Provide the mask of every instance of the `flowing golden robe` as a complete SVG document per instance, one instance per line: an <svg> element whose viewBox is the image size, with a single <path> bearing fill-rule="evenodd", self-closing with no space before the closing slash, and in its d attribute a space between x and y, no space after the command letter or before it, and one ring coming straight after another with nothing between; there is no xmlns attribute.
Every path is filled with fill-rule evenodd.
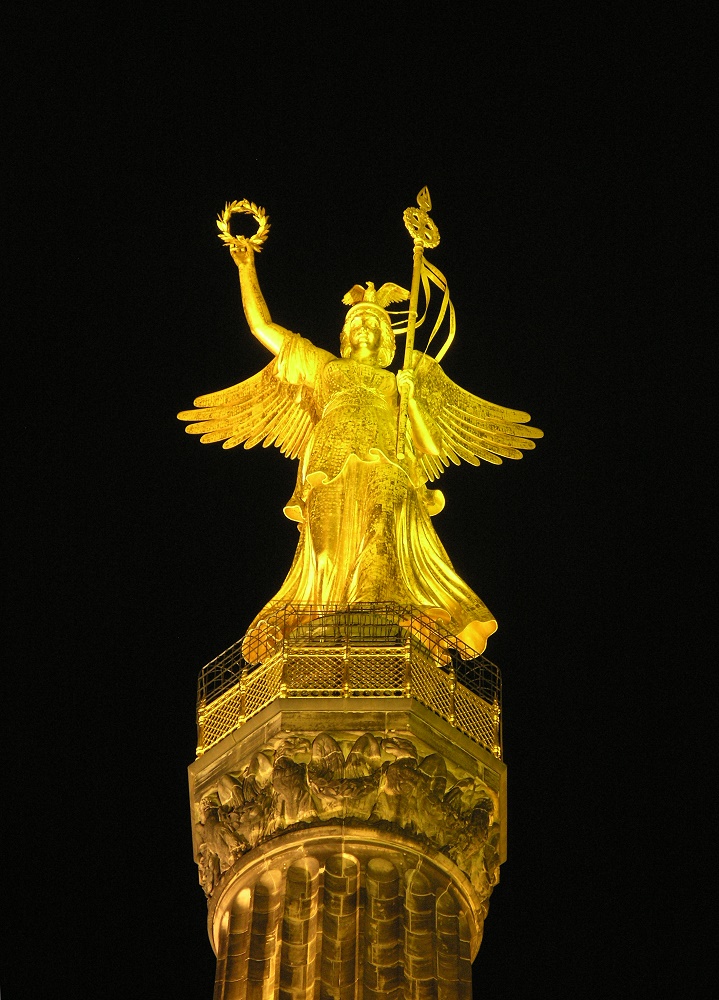
<svg viewBox="0 0 719 1000"><path fill-rule="evenodd" d="M496 621L482 601L457 575L429 519L444 506L441 491L426 489L427 477L410 442L403 460L396 457L398 394L395 375L388 370L337 357L316 347L300 336L288 336L274 364L274 376L287 385L300 387L318 418L300 455L296 491L284 509L287 516L298 522L300 535L293 563L281 589L250 625L245 655L254 662L263 654L253 643L279 606L302 604L318 606L387 602L421 611L429 617L438 620L480 654L496 627Z"/></svg>

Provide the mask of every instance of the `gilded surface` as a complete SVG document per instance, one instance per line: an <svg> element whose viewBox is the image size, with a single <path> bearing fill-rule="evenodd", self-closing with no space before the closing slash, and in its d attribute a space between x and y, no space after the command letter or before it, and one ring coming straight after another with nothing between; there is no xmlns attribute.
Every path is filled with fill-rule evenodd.
<svg viewBox="0 0 719 1000"><path fill-rule="evenodd" d="M382 698L415 699L501 759L500 713L501 685L499 669L483 657L472 659L459 641L425 615L410 615L395 605L376 605L339 608L292 605L268 620L266 632L254 631L250 651L248 638L239 641L205 667L200 676L198 711L198 755L203 754L277 698ZM249 667L243 651L264 662L254 668Z"/></svg>
<svg viewBox="0 0 719 1000"><path fill-rule="evenodd" d="M481 942L486 906L452 883L443 868L395 843L367 843L349 841L338 844L314 843L307 848L295 843L282 858L266 858L263 864L240 873L218 901L210 922L210 932L218 957L214 997L224 1000L358 1000L451 1000L472 1000L471 960Z"/></svg>
<svg viewBox="0 0 719 1000"><path fill-rule="evenodd" d="M223 774L196 804L196 838L200 880L207 895L211 895L221 875L249 850L293 827L341 821L399 831L441 850L468 876L481 899L487 899L499 875L497 794L477 776L460 770L438 753L423 754L414 740L365 733L349 739L347 734L321 732L315 735L281 733L248 760L238 772Z"/></svg>
<svg viewBox="0 0 719 1000"><path fill-rule="evenodd" d="M292 566L282 588L256 618L247 635L262 627L273 607L294 603L317 605L388 601L418 609L440 622L478 653L498 625L486 605L457 574L430 520L445 504L440 491L427 488L451 462L479 465L482 459L500 465L503 458L519 458L543 432L526 425L529 414L491 404L454 384L431 357L410 349L398 375L387 370L395 352L395 337L386 306L410 295L396 285L354 287L343 300L351 305L342 331L340 357L273 323L258 284L252 240L234 236L228 245L238 267L245 315L253 333L275 357L264 370L238 385L195 399L196 409L178 414L203 443L222 442L224 448L273 444L287 456L298 459L297 486L284 512L299 525L299 541ZM408 333L413 329L421 266L424 228L415 240L415 266ZM401 395L407 400L407 428L398 435ZM267 220L261 210L252 205L256 219Z"/></svg>

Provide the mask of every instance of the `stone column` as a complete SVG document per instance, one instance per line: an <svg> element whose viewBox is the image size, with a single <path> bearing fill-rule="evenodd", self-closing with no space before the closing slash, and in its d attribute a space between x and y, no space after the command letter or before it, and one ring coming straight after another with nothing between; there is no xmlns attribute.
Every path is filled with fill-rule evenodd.
<svg viewBox="0 0 719 1000"><path fill-rule="evenodd" d="M212 917L218 957L215 1000L307 1000L318 993L321 1000L373 1000L380 997L396 1000L464 1000L471 990L469 919L473 924L474 903L455 887L446 866L438 867L407 844L388 845L343 841L344 852L334 854L331 841L302 844L290 837L284 851L277 851L245 871L238 871L223 893Z"/></svg>
<svg viewBox="0 0 719 1000"><path fill-rule="evenodd" d="M210 940L217 955L216 1000L450 1000L470 1000L471 962L479 947L489 896L498 876L504 837L504 764L416 702L384 711L376 698L371 711L327 698L320 711L277 701L196 761L190 768L196 858L208 900Z"/></svg>

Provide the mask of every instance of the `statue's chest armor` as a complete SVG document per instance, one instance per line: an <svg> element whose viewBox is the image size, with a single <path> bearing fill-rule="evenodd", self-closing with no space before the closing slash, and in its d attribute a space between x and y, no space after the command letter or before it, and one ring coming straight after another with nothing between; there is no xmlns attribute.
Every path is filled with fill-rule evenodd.
<svg viewBox="0 0 719 1000"><path fill-rule="evenodd" d="M371 405L373 401L372 397L379 398L387 404L392 402L396 395L396 383L394 374L386 370L359 363L350 359L338 359L327 364L323 372L323 389L326 402L340 394L345 397L360 402L364 399Z"/></svg>

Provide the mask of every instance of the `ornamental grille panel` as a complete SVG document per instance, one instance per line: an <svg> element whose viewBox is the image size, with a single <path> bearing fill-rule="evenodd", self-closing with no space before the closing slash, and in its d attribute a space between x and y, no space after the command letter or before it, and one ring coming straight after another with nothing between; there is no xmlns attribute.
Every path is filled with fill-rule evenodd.
<svg viewBox="0 0 719 1000"><path fill-rule="evenodd" d="M354 653L349 661L349 685L356 694L370 696L401 696L404 688L407 660L404 650L398 654L396 649L387 650L378 649L374 651Z"/></svg>
<svg viewBox="0 0 719 1000"><path fill-rule="evenodd" d="M325 652L308 649L303 653L293 652L285 657L284 681L287 687L287 693L296 696L337 696L341 694L344 672L344 661L342 655L335 652Z"/></svg>
<svg viewBox="0 0 719 1000"><path fill-rule="evenodd" d="M450 721L454 722L452 707L452 693L450 689L450 677L435 666L421 661L417 662L413 660L411 674L411 694L428 707Z"/></svg>
<svg viewBox="0 0 719 1000"><path fill-rule="evenodd" d="M282 680L283 665L281 660L276 657L273 660L257 669L245 683L245 706L244 717L248 718L255 714L276 697L279 691ZM242 688L243 684L241 680L239 687Z"/></svg>
<svg viewBox="0 0 719 1000"><path fill-rule="evenodd" d="M198 754L220 740L225 734L234 730L245 719L242 696L238 684L229 691L212 702L203 717L202 706L198 709Z"/></svg>
<svg viewBox="0 0 719 1000"><path fill-rule="evenodd" d="M495 754L498 748L493 742L497 737L499 725L499 704L491 705L464 689L459 683L454 691L454 724L465 732L470 726L478 736L474 737Z"/></svg>
<svg viewBox="0 0 719 1000"><path fill-rule="evenodd" d="M200 673L198 695L198 756L277 698L306 697L413 697L501 759L501 683L499 669L483 656L479 656L437 622L418 611L393 605L368 604L364 605L320 607L304 605L278 605L265 621L213 660Z"/></svg>

